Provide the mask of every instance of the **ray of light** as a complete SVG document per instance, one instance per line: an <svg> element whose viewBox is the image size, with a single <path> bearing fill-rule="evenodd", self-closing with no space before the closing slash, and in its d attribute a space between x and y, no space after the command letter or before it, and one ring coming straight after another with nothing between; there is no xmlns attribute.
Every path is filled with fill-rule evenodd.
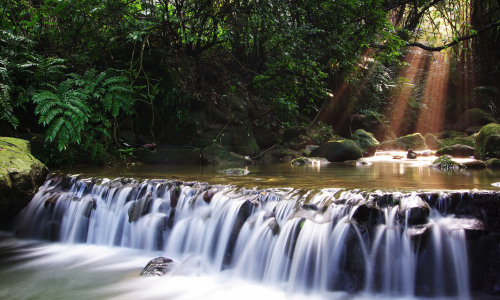
<svg viewBox="0 0 500 300"><path fill-rule="evenodd" d="M448 61L445 53L438 52L433 54L434 57L429 69L426 73L425 86L421 107L417 122L416 131L422 134L429 133L435 133L443 130L445 115L445 107L448 91L449 69L449 61Z"/></svg>

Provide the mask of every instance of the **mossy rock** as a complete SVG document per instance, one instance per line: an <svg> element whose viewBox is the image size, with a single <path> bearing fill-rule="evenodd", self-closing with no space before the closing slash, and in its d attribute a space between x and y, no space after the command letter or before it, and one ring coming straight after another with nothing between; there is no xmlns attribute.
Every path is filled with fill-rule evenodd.
<svg viewBox="0 0 500 300"><path fill-rule="evenodd" d="M430 133L428 133L424 135L425 143L429 149L434 150L440 149L442 146L442 142L434 135Z"/></svg>
<svg viewBox="0 0 500 300"><path fill-rule="evenodd" d="M201 155L202 160L211 164L228 164L243 165L250 164L251 160L247 157L231 152L227 150L223 147L217 144L212 144L202 150Z"/></svg>
<svg viewBox="0 0 500 300"><path fill-rule="evenodd" d="M484 161L478 160L471 160L473 161L468 161L461 164L467 169L484 169L486 168L486 164Z"/></svg>
<svg viewBox="0 0 500 300"><path fill-rule="evenodd" d="M446 138L442 140L442 147L451 146L460 144L461 145L465 145L473 147L475 147L475 137L473 136L467 136L464 134L460 134L462 135L455 135L451 137Z"/></svg>
<svg viewBox="0 0 500 300"><path fill-rule="evenodd" d="M492 158L487 161L486 162L486 167L489 168L496 169L500 169L500 159L496 158Z"/></svg>
<svg viewBox="0 0 500 300"><path fill-rule="evenodd" d="M488 124L497 122L494 117L490 114L481 109L477 108L473 108L464 112L458 119L455 127L457 131L465 132L469 130L469 128L475 128L484 126Z"/></svg>
<svg viewBox="0 0 500 300"><path fill-rule="evenodd" d="M464 167L463 165L454 161L453 162L453 157L449 155L443 155L433 161L432 166L432 167L444 170L456 170Z"/></svg>
<svg viewBox="0 0 500 300"><path fill-rule="evenodd" d="M384 120L379 115L371 113L364 114L354 115L351 118L351 129L355 131L359 129L362 129L369 132L372 132L375 138L378 140L395 139L394 133L390 129L390 128Z"/></svg>
<svg viewBox="0 0 500 300"><path fill-rule="evenodd" d="M411 134L397 138L395 141L397 147L402 150L420 150L425 149L427 148L424 137L419 133L413 133L415 134Z"/></svg>
<svg viewBox="0 0 500 300"><path fill-rule="evenodd" d="M351 138L358 146L362 151L364 157L365 156L373 156L378 148L380 147L380 144L373 134L362 129L357 129L354 133L351 137Z"/></svg>
<svg viewBox="0 0 500 300"><path fill-rule="evenodd" d="M9 137L0 137L0 227L4 225L23 208L24 208L36 192L38 188L45 180L48 170L40 161L31 155L30 150L30 145L28 141Z"/></svg>
<svg viewBox="0 0 500 300"><path fill-rule="evenodd" d="M356 160L363 157L361 149L358 146L354 141L346 139L343 140L328 142L315 149L311 151L309 157L321 157L326 159L331 162L343 162L349 160Z"/></svg>
<svg viewBox="0 0 500 300"><path fill-rule="evenodd" d="M467 158L473 156L474 156L474 148L466 145L456 144L458 145L449 146L441 148L435 152L437 156L448 155L459 158Z"/></svg>
<svg viewBox="0 0 500 300"><path fill-rule="evenodd" d="M318 157L299 157L297 158L296 158L291 161L291 165L297 166L304 165L310 165L315 164L322 165L326 163L330 163L324 158Z"/></svg>
<svg viewBox="0 0 500 300"><path fill-rule="evenodd" d="M273 149L264 153L260 159L262 162L273 163L290 162L294 159L303 156L302 154L294 150L287 148L276 148L278 149Z"/></svg>
<svg viewBox="0 0 500 300"><path fill-rule="evenodd" d="M494 158L500 158L500 124L496 123L491 123L481 128L481 129L477 135L475 141L476 146L474 156L479 159Z"/></svg>

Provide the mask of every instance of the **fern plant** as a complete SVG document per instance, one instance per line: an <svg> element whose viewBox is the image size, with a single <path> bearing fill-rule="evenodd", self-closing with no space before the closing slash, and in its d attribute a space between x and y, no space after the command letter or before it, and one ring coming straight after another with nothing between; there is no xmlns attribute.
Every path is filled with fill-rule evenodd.
<svg viewBox="0 0 500 300"><path fill-rule="evenodd" d="M60 84L54 92L47 90L42 91L34 95L33 100L36 104L35 113L40 116L39 123L49 127L46 132L46 141L51 142L56 141L58 150L61 151L65 150L70 143L75 143L79 144L81 141L81 135L87 124L88 118L92 111L87 102L88 96L80 91L72 88L72 83L69 79Z"/></svg>
<svg viewBox="0 0 500 300"><path fill-rule="evenodd" d="M7 70L7 60L0 58L0 79L1 77L0 84L0 121L2 120L6 121L10 124L15 128L19 125L19 121L14 114L11 99L11 87L12 83Z"/></svg>
<svg viewBox="0 0 500 300"><path fill-rule="evenodd" d="M63 151L71 144L82 145L83 149L91 155L92 160L97 160L105 151L107 142L111 136L112 126L112 120L117 118L120 113L131 114L133 110L132 90L129 84L128 78L120 75L114 75L119 71L113 70L99 72L94 69L90 69L82 76L75 73L68 74L67 79L54 88L47 86L48 89L42 90L36 93L33 98L36 105L35 113L39 116L39 123L48 127L46 134L46 141L56 143L58 151Z"/></svg>

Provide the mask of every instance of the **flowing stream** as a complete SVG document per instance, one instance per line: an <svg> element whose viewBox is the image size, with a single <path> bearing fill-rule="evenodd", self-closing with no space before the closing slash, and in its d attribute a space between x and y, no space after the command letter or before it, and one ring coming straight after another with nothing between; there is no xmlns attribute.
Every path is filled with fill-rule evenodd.
<svg viewBox="0 0 500 300"><path fill-rule="evenodd" d="M5 233L0 241L0 299L15 299L222 299L232 297L240 299L355 299L474 298L470 285L468 252L470 235L484 236L487 232L480 219L454 216L463 199L478 201L488 197L498 199L498 192L412 193L350 190L330 188L311 190L288 188L251 189L232 186L172 180L85 178L81 176L53 176L46 181L29 205L20 214L11 229L15 236ZM173 259L170 272L163 277L140 277L139 273L148 261L160 255Z"/></svg>

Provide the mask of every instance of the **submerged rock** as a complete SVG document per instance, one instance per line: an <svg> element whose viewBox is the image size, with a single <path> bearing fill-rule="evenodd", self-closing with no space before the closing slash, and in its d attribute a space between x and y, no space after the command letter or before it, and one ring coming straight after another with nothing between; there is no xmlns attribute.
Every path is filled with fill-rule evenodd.
<svg viewBox="0 0 500 300"><path fill-rule="evenodd" d="M362 152L355 142L351 140L341 140L339 141L328 142L317 148L311 151L309 157L321 157L326 158L329 162L341 162L349 160L356 160L362 157Z"/></svg>
<svg viewBox="0 0 500 300"><path fill-rule="evenodd" d="M159 257L149 261L145 268L141 271L140 275L143 276L162 276L169 272L173 263L173 260L168 258L163 257Z"/></svg>
<svg viewBox="0 0 500 300"><path fill-rule="evenodd" d="M242 168L228 168L230 169L225 169L218 172L227 175L231 175L240 176L249 174L250 172L249 170Z"/></svg>
<svg viewBox="0 0 500 300"><path fill-rule="evenodd" d="M480 160L474 160L470 161L464 162L461 164L467 169L482 169L486 168L486 163Z"/></svg>
<svg viewBox="0 0 500 300"><path fill-rule="evenodd" d="M298 157L300 158L293 159L291 162L291 164L295 166L302 165L321 165L329 163L329 161L324 158L320 157Z"/></svg>

